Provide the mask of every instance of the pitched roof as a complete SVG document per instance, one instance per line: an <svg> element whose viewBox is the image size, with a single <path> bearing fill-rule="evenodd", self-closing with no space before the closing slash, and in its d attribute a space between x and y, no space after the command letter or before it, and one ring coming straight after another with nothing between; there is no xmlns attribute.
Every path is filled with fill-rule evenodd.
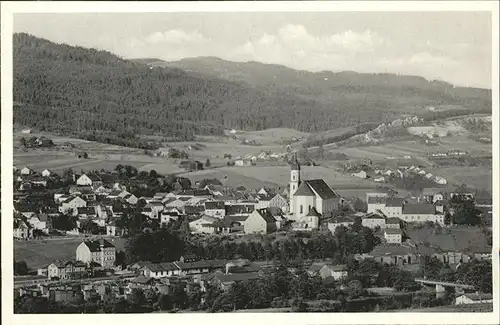
<svg viewBox="0 0 500 325"><path fill-rule="evenodd" d="M143 266L143 268L148 268L150 271L155 272L179 270L178 266L175 264L171 262L166 262L164 263L149 263Z"/></svg>
<svg viewBox="0 0 500 325"><path fill-rule="evenodd" d="M313 180L309 180L305 181L314 191L318 193L322 200L323 199L340 198L340 195L339 195L332 190L326 183L323 179L315 179Z"/></svg>
<svg viewBox="0 0 500 325"><path fill-rule="evenodd" d="M263 208L265 209L258 209L256 210L259 214L266 222L267 223L275 223L276 221L276 220L273 216L268 208Z"/></svg>
<svg viewBox="0 0 500 325"><path fill-rule="evenodd" d="M390 234L399 234L401 235L402 233L400 229L388 228L386 228L385 231L385 233Z"/></svg>
<svg viewBox="0 0 500 325"><path fill-rule="evenodd" d="M463 295L469 299L474 301L487 300L492 300L493 298L492 294L480 293L468 293Z"/></svg>
<svg viewBox="0 0 500 325"><path fill-rule="evenodd" d="M347 265L342 265L328 264L323 265L327 267L331 270L334 271L346 271L348 270Z"/></svg>
<svg viewBox="0 0 500 325"><path fill-rule="evenodd" d="M436 213L435 206L432 204L420 203L417 203L413 204L406 204L403 208L403 214L430 214L434 215Z"/></svg>
<svg viewBox="0 0 500 325"><path fill-rule="evenodd" d="M226 274L216 274L215 276L219 281L223 283L234 282L246 281L255 280L261 277L256 273L250 272L252 273L246 273Z"/></svg>
<svg viewBox="0 0 500 325"><path fill-rule="evenodd" d="M205 202L205 209L219 209L217 210L225 209L225 202L223 201L209 201Z"/></svg>
<svg viewBox="0 0 500 325"><path fill-rule="evenodd" d="M374 213L370 213L362 217L362 219L385 219L385 217L381 215Z"/></svg>
<svg viewBox="0 0 500 325"><path fill-rule="evenodd" d="M399 224L401 220L399 218L395 217L389 217L391 218L387 218L386 223L389 224Z"/></svg>
<svg viewBox="0 0 500 325"><path fill-rule="evenodd" d="M368 204L385 204L387 199L386 197L378 196L371 196L369 197L368 198Z"/></svg>
<svg viewBox="0 0 500 325"><path fill-rule="evenodd" d="M100 250L101 245L105 246L103 247L105 248L109 248L114 247L112 248L116 247L108 241L104 239L100 239L98 240L84 241L84 242L91 252L99 252Z"/></svg>
<svg viewBox="0 0 500 325"><path fill-rule="evenodd" d="M404 199L402 198L387 198L386 201L386 206L391 207L402 207L404 203Z"/></svg>
<svg viewBox="0 0 500 325"><path fill-rule="evenodd" d="M294 194L294 196L315 196L314 192L310 189L308 184L306 182L302 182Z"/></svg>
<svg viewBox="0 0 500 325"><path fill-rule="evenodd" d="M373 256L383 256L398 255L402 255L413 254L417 252L417 249L412 247L404 246L400 245L380 244L375 247L369 254Z"/></svg>

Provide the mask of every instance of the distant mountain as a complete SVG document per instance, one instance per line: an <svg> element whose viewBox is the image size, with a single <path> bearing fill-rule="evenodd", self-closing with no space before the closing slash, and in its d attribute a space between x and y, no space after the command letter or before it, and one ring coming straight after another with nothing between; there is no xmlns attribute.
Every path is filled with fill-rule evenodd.
<svg viewBox="0 0 500 325"><path fill-rule="evenodd" d="M464 108L481 111L491 109L491 90L483 89L457 87L442 81L429 81L422 77L400 75L384 73L375 74L369 73L358 73L353 71L333 72L329 71L315 72L296 70L280 65L255 62L232 62L213 57L198 57L185 59L173 62L159 61L154 62L155 66L179 68L186 71L218 77L233 81L244 82L254 86L283 91L287 91L305 98L312 99L328 104L335 104L346 96L359 99L364 97L368 101L388 101L390 106L396 105L395 109L400 112L408 112L417 113L421 112L425 105L454 104L463 104ZM384 96L392 96L392 98L380 98Z"/></svg>
<svg viewBox="0 0 500 325"><path fill-rule="evenodd" d="M122 137L133 134L160 134L188 139L194 134L222 134L224 128L258 130L276 127L287 127L302 131L313 132L370 122L383 122L411 112L424 114L426 106L445 105L471 111L491 111L490 91L469 89L463 91L445 84L428 82L424 78L389 75L370 75L351 72L336 73L328 72L314 73L254 62L244 63L233 63L214 58L192 59L169 63L153 58L138 60L125 60L109 52L58 44L26 34L14 34L14 123L47 130L78 134L113 134Z"/></svg>

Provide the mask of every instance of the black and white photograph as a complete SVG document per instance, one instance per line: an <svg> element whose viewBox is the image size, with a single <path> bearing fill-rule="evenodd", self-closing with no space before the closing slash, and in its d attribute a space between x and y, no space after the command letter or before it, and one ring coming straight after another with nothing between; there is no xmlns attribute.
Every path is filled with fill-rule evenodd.
<svg viewBox="0 0 500 325"><path fill-rule="evenodd" d="M10 13L9 21L2 24L2 83L9 82L8 95L2 85L2 237L12 245L7 256L2 249L2 280L13 314L60 314L329 313L449 313L460 321L460 313L483 315L485 325L497 309L498 263L498 220L492 204L498 194L498 98L498 2L482 2L481 10L379 10L337 10L334 5L314 10L295 10L277 1L272 10L258 10L257 3L247 4L248 10L231 10L235 5L213 3L198 11L161 4L163 9L121 10L118 2L99 12L99 5L60 12L54 2L48 11L20 9L2 2L2 21Z"/></svg>

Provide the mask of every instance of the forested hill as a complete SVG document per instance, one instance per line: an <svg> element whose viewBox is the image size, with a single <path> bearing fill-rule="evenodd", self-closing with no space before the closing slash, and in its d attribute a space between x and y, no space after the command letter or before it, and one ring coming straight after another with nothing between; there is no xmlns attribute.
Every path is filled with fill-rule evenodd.
<svg viewBox="0 0 500 325"><path fill-rule="evenodd" d="M255 62L233 62L214 57L198 57L185 59L173 62L167 62L157 59L147 59L146 63L156 66L181 68L186 71L223 78L232 81L245 82L254 86L288 92L307 98L313 98L317 101L339 105L343 105L350 108L355 107L365 100L364 108L384 110L406 111L418 114L426 104L435 106L444 105L456 105L468 109L486 111L491 110L491 90L487 89L456 87L448 83L434 80L430 81L418 76L411 76L382 73L359 73L351 71L335 72L327 71L315 72L296 70L280 65Z"/></svg>
<svg viewBox="0 0 500 325"><path fill-rule="evenodd" d="M139 62L122 59L108 52L57 44L25 34L15 34L14 41L14 122L48 131L66 132L76 134L96 131L118 134L125 133L154 133L187 138L194 134L218 134L224 127L251 130L275 127L288 127L303 131L313 132L366 122L378 122L389 119L408 111L408 105L421 110L426 105L440 103L449 104L464 103L464 100L442 96L424 96L413 93L411 89L401 96L388 96L382 93L354 90L346 86L328 101L285 90L189 72L170 67L152 67L146 64L152 59Z"/></svg>

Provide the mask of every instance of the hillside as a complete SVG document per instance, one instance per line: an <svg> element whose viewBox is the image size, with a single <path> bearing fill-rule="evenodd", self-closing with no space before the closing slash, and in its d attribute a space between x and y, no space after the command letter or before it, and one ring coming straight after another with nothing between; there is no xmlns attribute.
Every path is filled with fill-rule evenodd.
<svg viewBox="0 0 500 325"><path fill-rule="evenodd" d="M315 132L370 122L380 123L413 111L422 113L427 105L441 105L458 106L472 111L491 110L491 102L487 95L490 91L467 89L468 96L455 94L455 89L446 84L426 82L423 78L388 75L366 75L349 72L334 74L327 72L317 74L253 62L228 71L234 74L240 71L242 77L229 78L227 74L201 73L195 69L182 70L177 67L155 67L164 63L159 59L125 60L107 52L59 44L25 34L14 34L14 122L41 130L81 136L109 134L119 138L132 137L136 134L154 134L189 139L196 134L223 134L224 129L231 128L250 131L272 128L289 128L305 132ZM273 86L265 80L275 71L280 71L280 86ZM414 80L414 86L400 86L405 79ZM326 78L336 83L320 83Z"/></svg>
<svg viewBox="0 0 500 325"><path fill-rule="evenodd" d="M186 71L215 76L233 81L243 82L270 90L288 91L306 98L311 98L324 103L346 105L346 101L355 101L366 100L365 108L374 103L378 109L383 107L376 104L384 102L388 104L388 109L418 113L423 111L427 105L458 105L471 110L491 110L491 90L456 87L445 82L437 81L429 81L419 76L405 76L385 73L375 74L346 71L334 73L330 71L314 72L294 70L285 66L255 62L232 62L212 57L187 58L176 62L167 62L156 59L148 62L152 65L157 66L181 68Z"/></svg>

